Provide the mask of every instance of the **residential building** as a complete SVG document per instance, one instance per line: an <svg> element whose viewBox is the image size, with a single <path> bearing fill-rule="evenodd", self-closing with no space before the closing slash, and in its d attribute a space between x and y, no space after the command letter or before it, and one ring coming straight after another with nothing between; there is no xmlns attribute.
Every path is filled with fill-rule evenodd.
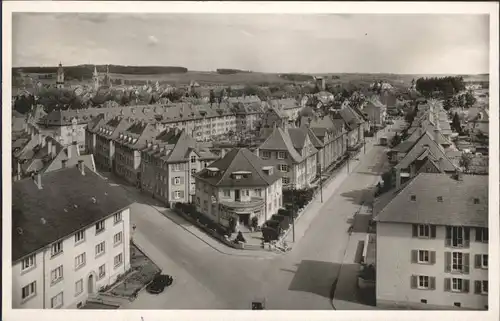
<svg viewBox="0 0 500 321"><path fill-rule="evenodd" d="M141 190L164 202L170 206L177 202L189 203L194 202L194 196L196 192L194 174L205 168L219 157L213 154L207 148L200 148L194 139L187 134L185 130L170 129L161 133L152 140L148 142L146 147L141 150Z"/></svg>
<svg viewBox="0 0 500 321"><path fill-rule="evenodd" d="M351 107L347 106L346 107L335 111L332 117L334 122L338 127L345 126L347 130L347 149L350 150L355 151L360 149L364 142L364 137L365 127L366 121L355 111Z"/></svg>
<svg viewBox="0 0 500 321"><path fill-rule="evenodd" d="M242 230L251 226L255 219L260 226L282 207L282 190L281 177L273 166L268 166L257 156L245 148L235 148L220 159L214 162L194 175L196 186L195 202L197 210L221 225L228 226L231 217L237 222L237 229Z"/></svg>
<svg viewBox="0 0 500 321"><path fill-rule="evenodd" d="M380 102L377 98L372 96L367 99L363 107L363 111L367 116L371 127L380 129L380 128L384 127L387 114L386 106Z"/></svg>
<svg viewBox="0 0 500 321"><path fill-rule="evenodd" d="M295 123L299 116L299 113L302 107L295 99L287 98L285 99L278 99L272 100L268 103L272 109L273 107L279 110L287 117L287 121L291 124Z"/></svg>
<svg viewBox="0 0 500 321"><path fill-rule="evenodd" d="M297 189L308 188L315 179L317 172L317 158L318 151L314 146L307 131L299 128L292 128L286 129L275 127L265 133L266 140L260 145L256 151L257 154L265 163L275 167L277 171L281 172L283 179L283 189L293 188Z"/></svg>
<svg viewBox="0 0 500 321"><path fill-rule="evenodd" d="M12 200L12 308L37 309L79 308L89 297L93 297L101 288L113 284L119 275L126 273L130 268L130 202L123 194L80 163L79 167L70 167L34 176L13 183Z"/></svg>
<svg viewBox="0 0 500 321"><path fill-rule="evenodd" d="M376 210L376 296L377 306L381 308L440 309L462 308L467 309L488 309L488 176L463 175L459 174L453 177L444 174L428 173L421 173L401 188L396 190L386 205Z"/></svg>
<svg viewBox="0 0 500 321"><path fill-rule="evenodd" d="M271 107L266 110L263 116L262 123L262 128L273 128L274 126L279 127L284 127L288 125L288 116L281 110L275 107Z"/></svg>

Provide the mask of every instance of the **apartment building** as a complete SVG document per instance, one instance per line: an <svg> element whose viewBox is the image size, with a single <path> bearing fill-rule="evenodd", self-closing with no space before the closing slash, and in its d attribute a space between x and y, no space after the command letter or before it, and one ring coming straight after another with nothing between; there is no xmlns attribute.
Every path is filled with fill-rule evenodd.
<svg viewBox="0 0 500 321"><path fill-rule="evenodd" d="M488 176L463 175L459 174L453 177L439 173L421 173L395 193L394 197L376 214L377 229L376 242L376 294L377 306L385 308L444 309L462 308L467 309L487 309L488 299Z"/></svg>
<svg viewBox="0 0 500 321"><path fill-rule="evenodd" d="M230 217L236 221L238 229L242 230L251 226L256 219L258 225L262 224L282 207L282 190L281 177L273 166L268 166L257 156L245 148L234 148L222 158L214 162L208 167L193 175L196 183L195 203L197 210L221 225L229 226Z"/></svg>
<svg viewBox="0 0 500 321"><path fill-rule="evenodd" d="M115 149L115 155L114 160L115 164L114 169L114 173L118 176L124 179L129 183L140 188L141 184L141 150L148 146L148 145L158 133L154 125L147 123L144 121L131 121L129 126L124 130L118 133L118 136L114 139Z"/></svg>
<svg viewBox="0 0 500 321"><path fill-rule="evenodd" d="M102 287L113 284L119 275L123 274L130 269L130 233L129 202L122 193L114 189L95 173L82 166L70 167L25 179L13 183L12 228L12 300L13 308L32 309L58 309L79 307Z"/></svg>
<svg viewBox="0 0 500 321"><path fill-rule="evenodd" d="M380 101L377 97L371 96L373 97L369 97L363 107L362 111L366 114L371 126L375 128L382 128L385 124L387 113L387 107L383 104Z"/></svg>
<svg viewBox="0 0 500 321"><path fill-rule="evenodd" d="M202 170L219 157L211 153L208 149L200 147L192 137L187 134L185 130L175 129L170 129L162 132L151 141L148 141L147 146L141 150L141 190L171 206L176 202L194 202L194 196L196 192L194 174Z"/></svg>
<svg viewBox="0 0 500 321"><path fill-rule="evenodd" d="M291 188L300 189L309 187L316 177L317 173L317 163L318 151L314 146L310 139L308 130L303 128L292 128L286 129L275 127L263 134L268 138L260 145L256 151L257 155L267 164L275 167L277 171L281 173L284 188Z"/></svg>
<svg viewBox="0 0 500 321"><path fill-rule="evenodd" d="M308 127L321 143L324 147L315 146L318 150L318 166L323 171L341 158L347 151L346 137L347 133L346 127L343 121L335 123L331 116L317 116L313 115L311 116L303 116L300 121L301 127L304 126Z"/></svg>
<svg viewBox="0 0 500 321"><path fill-rule="evenodd" d="M280 111L286 116L288 123L292 123L292 124L297 120L299 116L299 112L301 111L302 107L299 102L298 103L295 99L289 98L285 98L287 99L275 99L270 101L269 103L269 107L271 108L275 108Z"/></svg>

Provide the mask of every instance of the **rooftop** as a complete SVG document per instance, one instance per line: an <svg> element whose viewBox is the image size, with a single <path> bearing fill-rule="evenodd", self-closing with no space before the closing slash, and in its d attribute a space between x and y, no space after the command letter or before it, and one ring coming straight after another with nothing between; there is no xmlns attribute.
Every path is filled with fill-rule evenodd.
<svg viewBox="0 0 500 321"><path fill-rule="evenodd" d="M84 176L78 168L73 167L42 174L41 179L41 190L34 180L30 178L14 182L12 188L12 258L14 262L59 240L67 237L79 230L87 227L129 206L131 202L124 196L120 189L112 188L108 183L95 173L86 168Z"/></svg>
<svg viewBox="0 0 500 321"><path fill-rule="evenodd" d="M376 220L380 222L406 223L413 224L456 225L475 227L488 227L488 176L462 175L460 180L446 174L426 173L420 173L399 191L395 192L394 197L376 215Z"/></svg>

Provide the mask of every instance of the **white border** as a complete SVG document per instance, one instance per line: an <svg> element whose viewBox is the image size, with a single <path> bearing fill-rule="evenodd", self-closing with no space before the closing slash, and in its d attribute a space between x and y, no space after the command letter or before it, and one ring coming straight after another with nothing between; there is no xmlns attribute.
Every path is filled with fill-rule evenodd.
<svg viewBox="0 0 500 321"><path fill-rule="evenodd" d="M97 2L41 1L9 1L2 4L3 72L2 85L3 95L2 114L4 122L2 127L3 151L3 208L2 215L3 238L2 277L3 281L2 310L3 320L84 320L105 318L119 320L149 321L154 320L203 319L252 320L256 319L317 320L366 320L419 320L428 318L432 319L467 320L499 320L499 283L498 272L500 268L498 256L499 250L499 171L498 136L499 132L498 91L494 88L499 88L498 77L499 63L498 42L498 3L474 2L426 2L413 3L393 2L339 2L335 3L317 2L209 2ZM490 14L490 166L489 223L490 229L489 312L410 311L333 311L252 311L233 311L229 313L225 311L133 310L101 311L67 310L60 311L42 310L11 310L11 289L11 183L11 133L11 50L12 46L11 21L11 12L114 12L145 13L149 12L178 13L320 13L346 13L350 14L371 13L423 13L436 14L443 13Z"/></svg>

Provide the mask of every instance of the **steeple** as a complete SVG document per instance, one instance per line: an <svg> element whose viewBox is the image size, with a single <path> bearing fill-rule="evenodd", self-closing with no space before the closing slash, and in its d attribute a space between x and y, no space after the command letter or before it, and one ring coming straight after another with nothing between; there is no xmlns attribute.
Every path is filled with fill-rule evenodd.
<svg viewBox="0 0 500 321"><path fill-rule="evenodd" d="M99 88L99 77L96 66L94 66L93 78L94 84L94 88L96 92Z"/></svg>
<svg viewBox="0 0 500 321"><path fill-rule="evenodd" d="M61 61L58 66L57 74L56 85L57 88L60 89L64 88L64 72Z"/></svg>

